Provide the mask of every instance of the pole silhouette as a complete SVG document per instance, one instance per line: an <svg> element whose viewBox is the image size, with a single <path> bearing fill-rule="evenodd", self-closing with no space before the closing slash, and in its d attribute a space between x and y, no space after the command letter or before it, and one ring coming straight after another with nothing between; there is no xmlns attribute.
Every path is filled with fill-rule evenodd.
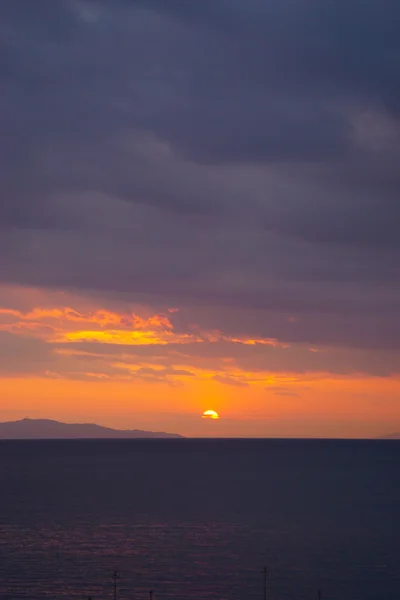
<svg viewBox="0 0 400 600"><path fill-rule="evenodd" d="M114 600L117 600L117 581L119 578L119 572L115 570L113 573L112 577L114 584L114 592L113 596Z"/></svg>
<svg viewBox="0 0 400 600"><path fill-rule="evenodd" d="M265 567L262 569L263 579L263 584L264 582L263 588L263 592L264 592L263 596L263 600L267 600L267 583L268 569L269 568Z"/></svg>

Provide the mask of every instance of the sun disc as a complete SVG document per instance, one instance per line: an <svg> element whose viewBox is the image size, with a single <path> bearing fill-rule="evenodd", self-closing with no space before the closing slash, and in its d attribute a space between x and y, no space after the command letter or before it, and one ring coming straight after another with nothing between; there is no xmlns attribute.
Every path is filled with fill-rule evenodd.
<svg viewBox="0 0 400 600"><path fill-rule="evenodd" d="M205 419L219 419L219 416L217 412L213 410L207 410L203 413L202 418Z"/></svg>

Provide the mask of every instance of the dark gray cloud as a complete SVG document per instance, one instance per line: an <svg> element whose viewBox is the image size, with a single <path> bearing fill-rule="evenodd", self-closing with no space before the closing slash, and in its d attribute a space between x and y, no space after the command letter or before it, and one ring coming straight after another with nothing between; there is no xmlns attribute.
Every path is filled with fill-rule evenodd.
<svg viewBox="0 0 400 600"><path fill-rule="evenodd" d="M2 133L0 144L0 280L14 283L146 296L158 303L170 301L183 306L210 305L285 313L325 315L320 324L316 316L293 328L257 312L253 331L299 342L382 348L395 348L394 334L399 328L400 289L398 283L399 237L400 82L399 4L393 0L334 1L300 0L204 0L200 2L149 0L36 0L5 1L0 5L0 125Z"/></svg>

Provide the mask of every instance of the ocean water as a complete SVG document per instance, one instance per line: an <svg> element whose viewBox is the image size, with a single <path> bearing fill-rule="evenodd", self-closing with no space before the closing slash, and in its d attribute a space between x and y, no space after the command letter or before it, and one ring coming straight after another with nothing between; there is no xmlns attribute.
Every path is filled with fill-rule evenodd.
<svg viewBox="0 0 400 600"><path fill-rule="evenodd" d="M182 440L104 441L0 441L0 600L113 598L112 572L118 569L117 599L149 599L149 590L154 590L154 600L207 599L264 600L262 566L268 566L267 600L317 598L317 589L322 591L322 598L344 600L400 599L400 443L395 441Z"/></svg>

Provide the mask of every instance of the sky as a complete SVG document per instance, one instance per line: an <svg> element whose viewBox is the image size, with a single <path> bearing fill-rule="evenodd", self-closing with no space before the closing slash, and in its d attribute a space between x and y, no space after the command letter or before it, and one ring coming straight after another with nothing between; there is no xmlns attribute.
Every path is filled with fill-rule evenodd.
<svg viewBox="0 0 400 600"><path fill-rule="evenodd" d="M213 0L2 0L0 7L0 421L48 417L69 422L93 422L114 427L170 431L189 436L374 437L400 431L400 195L400 38L398 34L400 4L395 0ZM219 412L220 420L200 419L207 408Z"/></svg>

